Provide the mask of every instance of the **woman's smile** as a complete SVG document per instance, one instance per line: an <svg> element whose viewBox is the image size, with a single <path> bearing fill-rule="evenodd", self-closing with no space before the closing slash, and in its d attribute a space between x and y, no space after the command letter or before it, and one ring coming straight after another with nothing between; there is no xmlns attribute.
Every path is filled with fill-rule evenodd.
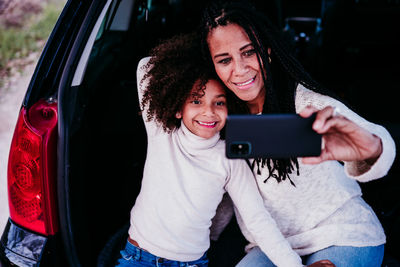
<svg viewBox="0 0 400 267"><path fill-rule="evenodd" d="M246 81L242 82L231 82L235 85L240 89L243 90L249 89L251 87L255 84L256 76L254 76L254 77Z"/></svg>

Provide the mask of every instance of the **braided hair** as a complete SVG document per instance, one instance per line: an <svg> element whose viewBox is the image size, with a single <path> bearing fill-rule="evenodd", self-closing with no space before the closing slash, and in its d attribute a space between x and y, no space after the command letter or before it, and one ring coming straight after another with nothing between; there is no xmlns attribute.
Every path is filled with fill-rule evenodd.
<svg viewBox="0 0 400 267"><path fill-rule="evenodd" d="M202 53L209 64L213 64L209 50L207 40L209 33L214 29L220 26L225 26L231 24L235 24L243 28L256 51L260 68L264 67L264 71L261 72L264 83L266 94L262 112L265 114L272 113L295 113L295 92L296 88L299 83L312 90L317 92L335 97L312 78L304 69L294 55L289 52L290 50L280 33L263 13L259 12L247 1L238 0L229 2L212 2L205 8L203 13L199 31L201 36ZM253 169L257 166L257 173L261 174L260 167L262 168L266 165L269 171L269 174L264 181L265 183L271 176L279 182L287 179L294 185L289 176L296 166L298 176L299 174L299 167L297 158L284 158L280 159L264 158L256 158L251 165ZM271 54L268 53L268 48L271 48Z"/></svg>

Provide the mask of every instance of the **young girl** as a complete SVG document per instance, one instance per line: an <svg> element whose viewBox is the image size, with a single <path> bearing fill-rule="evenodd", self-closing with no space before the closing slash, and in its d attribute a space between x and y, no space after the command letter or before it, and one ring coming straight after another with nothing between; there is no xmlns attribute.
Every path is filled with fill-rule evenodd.
<svg viewBox="0 0 400 267"><path fill-rule="evenodd" d="M225 192L229 193L250 232L256 239L261 249L279 266L303 266L300 258L291 248L264 207L253 176L246 162L242 160L228 160L225 156L225 146L219 135L225 124L227 115L227 93L221 83L217 81L203 64L195 44L199 42L191 35L183 35L171 39L154 49L150 61L141 61L138 74L139 98L144 108L142 116L145 122L148 139L147 157L144 170L141 190L131 211L131 223L128 242L119 259L119 266L207 266L208 262L206 252L209 247L209 241L211 221ZM142 79L143 71L147 72Z"/></svg>

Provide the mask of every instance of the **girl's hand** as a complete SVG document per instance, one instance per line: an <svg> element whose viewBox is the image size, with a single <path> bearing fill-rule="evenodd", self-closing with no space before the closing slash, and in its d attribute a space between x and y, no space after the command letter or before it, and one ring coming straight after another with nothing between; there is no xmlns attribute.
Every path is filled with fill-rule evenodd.
<svg viewBox="0 0 400 267"><path fill-rule="evenodd" d="M335 267L335 266L331 261L327 260L321 260L316 262L309 265L307 266L309 267Z"/></svg>
<svg viewBox="0 0 400 267"><path fill-rule="evenodd" d="M378 159L382 152L382 144L380 138L357 125L340 114L334 114L334 108L329 106L321 110L308 106L298 114L303 117L309 117L316 111L317 115L312 127L318 133L322 135L324 145L320 157L304 157L301 162L308 164L317 164L327 160L350 161L365 161L371 165Z"/></svg>

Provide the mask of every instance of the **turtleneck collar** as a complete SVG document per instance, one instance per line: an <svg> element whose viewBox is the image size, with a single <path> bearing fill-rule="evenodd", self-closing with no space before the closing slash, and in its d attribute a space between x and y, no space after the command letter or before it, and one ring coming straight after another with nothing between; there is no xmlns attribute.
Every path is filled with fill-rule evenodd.
<svg viewBox="0 0 400 267"><path fill-rule="evenodd" d="M179 129L176 131L177 137L179 141L182 145L184 149L188 151L191 154L195 154L196 151L201 150L205 150L213 147L216 145L220 138L220 134L218 133L216 134L212 137L208 139L201 137L198 136L194 134L186 127L182 121L181 120L181 125Z"/></svg>

